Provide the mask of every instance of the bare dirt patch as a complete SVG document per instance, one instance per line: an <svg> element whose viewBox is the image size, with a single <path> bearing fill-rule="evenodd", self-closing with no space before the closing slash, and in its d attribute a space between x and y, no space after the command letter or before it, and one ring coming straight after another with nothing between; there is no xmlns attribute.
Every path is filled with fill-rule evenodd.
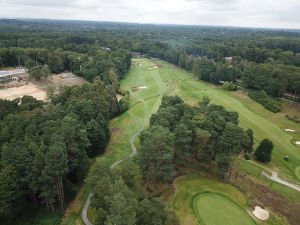
<svg viewBox="0 0 300 225"><path fill-rule="evenodd" d="M27 84L17 87L15 87L0 89L0 97L1 99L5 99L12 100L16 98L20 98L24 96L25 95L33 96L35 98L39 100L45 100L46 98L46 93L44 89L37 85L32 83L33 82L28 82Z"/></svg>
<svg viewBox="0 0 300 225"><path fill-rule="evenodd" d="M60 73L62 74L54 75L52 76L48 79L50 83L56 87L61 86L69 86L80 85L85 83L87 82L83 79L77 76L72 74L73 73Z"/></svg>

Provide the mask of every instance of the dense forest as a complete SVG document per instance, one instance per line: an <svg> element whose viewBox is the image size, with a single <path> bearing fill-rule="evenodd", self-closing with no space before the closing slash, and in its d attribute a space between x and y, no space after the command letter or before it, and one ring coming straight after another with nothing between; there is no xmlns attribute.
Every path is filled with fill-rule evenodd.
<svg viewBox="0 0 300 225"><path fill-rule="evenodd" d="M0 100L1 118L0 124L1 160L1 182L0 186L1 218L20 213L26 207L44 205L48 210L53 211L55 205L59 205L61 210L64 210L65 201L75 194L85 175L89 166L89 158L103 152L110 136L108 125L109 120L120 113L120 107L114 89L111 85L106 85L100 79L96 79L93 83L65 88L51 97L51 105L28 96L11 101L7 100Z"/></svg>
<svg viewBox="0 0 300 225"><path fill-rule="evenodd" d="M274 112L280 111L280 106L275 99L289 94L299 101L300 91L300 33L295 31L189 26L140 25L136 24L39 20L4 20L0 21L0 68L25 67L32 78L38 79L68 70L90 82L81 86L62 88L57 92L49 93L50 102L39 101L28 96L10 101L0 99L0 218L4 221L13 221L25 208L35 210L42 207L50 211L59 210L64 211L65 203L74 196L86 175L91 158L104 152L110 137L109 120L123 112L128 108L129 95L119 102L115 96L119 89L119 80L123 78L130 68L132 56L142 55L162 59L191 72L198 78L205 81L220 84L226 81L249 90L249 96ZM150 125L140 136L141 145L137 159L143 181L148 185L154 182L170 182L177 174L177 166L194 161L207 167L213 173L222 178L233 176L231 173L232 163L240 154L245 156L253 151L253 133L251 129L243 130L239 125L238 113L228 112L223 106L211 104L208 98L204 98L196 107L187 106L178 96L170 97L164 96L159 111L150 118ZM97 224L122 224L127 225L178 224L175 216L165 210L165 205L159 199L146 197L135 178L139 174L130 174L133 166L130 162L116 172L110 171L107 164L99 162L91 172L88 181L94 191L93 206L97 211ZM96 180L100 173L102 183ZM121 173L121 177L114 173Z"/></svg>

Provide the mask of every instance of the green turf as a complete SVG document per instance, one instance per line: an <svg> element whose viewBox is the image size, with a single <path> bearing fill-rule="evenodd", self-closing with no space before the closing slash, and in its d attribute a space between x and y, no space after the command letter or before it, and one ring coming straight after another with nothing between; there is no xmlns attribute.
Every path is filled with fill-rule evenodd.
<svg viewBox="0 0 300 225"><path fill-rule="evenodd" d="M197 219L201 224L210 225L222 224L223 225L254 225L255 223L243 209L234 202L226 197L218 194L205 192L207 193L202 193L195 196L192 203L193 210L195 215Z"/></svg>

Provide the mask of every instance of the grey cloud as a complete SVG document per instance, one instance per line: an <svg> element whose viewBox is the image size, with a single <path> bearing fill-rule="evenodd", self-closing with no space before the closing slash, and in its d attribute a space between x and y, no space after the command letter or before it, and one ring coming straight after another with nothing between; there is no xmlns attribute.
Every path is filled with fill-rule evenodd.
<svg viewBox="0 0 300 225"><path fill-rule="evenodd" d="M42 18L65 19L101 20L154 23L200 24L213 25L230 25L241 26L264 27L277 27L300 28L300 4L299 0L220 0L123 0L0 0L0 17L27 17Z"/></svg>

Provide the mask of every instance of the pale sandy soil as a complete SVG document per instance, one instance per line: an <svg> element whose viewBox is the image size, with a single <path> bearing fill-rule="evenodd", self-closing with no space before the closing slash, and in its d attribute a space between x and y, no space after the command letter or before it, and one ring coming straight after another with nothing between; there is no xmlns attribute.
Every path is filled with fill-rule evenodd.
<svg viewBox="0 0 300 225"><path fill-rule="evenodd" d="M18 87L14 87L10 88L0 89L0 98L3 99L7 99L11 100L17 98L22 97L25 95L33 96L34 97L39 100L45 100L46 98L46 92L40 87L30 82L27 83L29 84Z"/></svg>

